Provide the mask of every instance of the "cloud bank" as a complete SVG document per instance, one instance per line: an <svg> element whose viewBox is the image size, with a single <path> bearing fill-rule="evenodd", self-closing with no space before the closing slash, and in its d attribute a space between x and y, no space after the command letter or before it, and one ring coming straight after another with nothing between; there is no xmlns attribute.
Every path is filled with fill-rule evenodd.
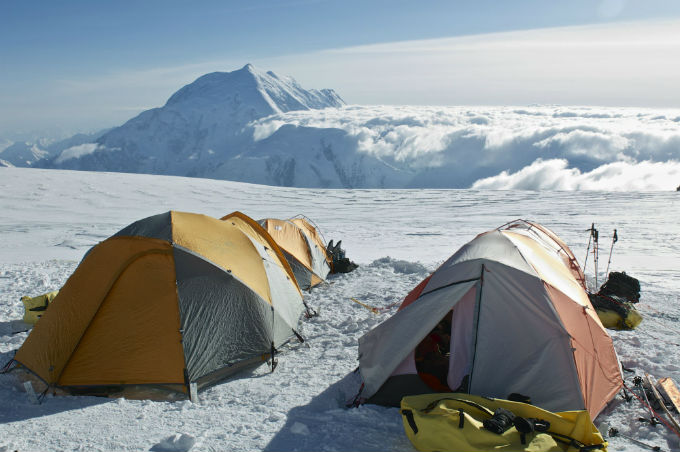
<svg viewBox="0 0 680 452"><path fill-rule="evenodd" d="M637 163L632 163L620 161L603 165L589 172L582 172L578 169L568 167L568 161L563 159L554 159L545 161L538 159L530 165L514 173L503 172L499 175L479 180L474 183L472 188L479 189L532 190L587 190L610 191L668 191L674 189L676 183L680 183L680 161L664 162L655 162L645 161Z"/></svg>
<svg viewBox="0 0 680 452"><path fill-rule="evenodd" d="M414 176L404 187L437 187L513 189L596 190L674 190L680 183L680 110L545 106L523 107L433 107L351 106L341 109L292 112L268 117L251 123L254 141L265 140L285 125L297 127L302 134L305 128L342 130L354 139L358 150Z"/></svg>

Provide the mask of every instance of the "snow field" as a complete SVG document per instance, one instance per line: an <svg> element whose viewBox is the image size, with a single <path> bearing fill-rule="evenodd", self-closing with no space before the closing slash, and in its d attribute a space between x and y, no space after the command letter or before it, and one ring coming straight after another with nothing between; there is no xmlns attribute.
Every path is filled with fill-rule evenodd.
<svg viewBox="0 0 680 452"><path fill-rule="evenodd" d="M10 321L24 315L18 298L57 289L64 283L88 248L135 220L171 209L199 212L218 217L237 209L253 217L287 217L301 213L316 221L327 240L341 238L349 256L362 266L351 274L334 276L305 297L309 305L320 311L320 316L302 322L301 333L307 340L303 345L294 342L281 353L275 373L264 366L249 370L200 393L197 405L182 399L160 401L48 396L41 405L31 405L15 374L0 375L0 450L181 450L192 446L193 450L412 450L397 409L365 405L356 409L344 408L360 387L357 375L357 338L393 314L396 307L378 315L348 300L351 296L371 306L385 307L399 301L440 263L477 234L517 218L529 218L550 227L567 242L582 263L591 222L600 228L600 283L604 274L613 228L617 228L620 240L615 246L611 269L625 271L641 280L643 322L636 332L610 332L622 363L636 372L624 375L629 386L633 376L647 371L657 377L670 376L680 383L680 308L677 301L680 279L678 196L673 193L543 192L462 190L313 190L277 188L219 181L159 176L6 168L0 170L0 235L0 364L8 360L25 339L28 333L10 334ZM679 440L662 426L652 427L637 420L646 414L637 401L627 403L619 396L595 422L616 427L623 433L667 450L680 450ZM610 450L636 451L640 448L622 437L610 439ZM593 263L590 257L586 271L592 277Z"/></svg>

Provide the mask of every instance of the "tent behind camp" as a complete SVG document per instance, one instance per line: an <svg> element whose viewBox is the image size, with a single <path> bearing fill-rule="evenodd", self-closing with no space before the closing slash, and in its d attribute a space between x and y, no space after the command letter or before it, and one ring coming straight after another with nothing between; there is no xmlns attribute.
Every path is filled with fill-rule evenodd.
<svg viewBox="0 0 680 452"><path fill-rule="evenodd" d="M450 340L446 345L450 354L446 359L443 386L484 396L506 398L513 392L528 396L537 406L553 411L587 409L594 418L623 385L620 367L612 342L591 305L577 272L568 262L573 255L563 243L552 238L553 233L534 223L519 220L503 227L480 235L461 248L409 294L396 314L359 339L360 370L365 384L363 396L375 403L396 404L404 396L435 391L425 383L430 376L423 372L419 347L450 312Z"/></svg>
<svg viewBox="0 0 680 452"><path fill-rule="evenodd" d="M296 218L285 220L267 218L259 221L280 247L292 268L299 286L302 290L307 290L323 282L331 270L331 259L326 252L326 247L317 230L310 222L303 218ZM226 216L223 220L230 217Z"/></svg>
<svg viewBox="0 0 680 452"><path fill-rule="evenodd" d="M185 391L193 381L200 387L213 383L246 364L260 363L282 344L294 336L303 307L301 294L294 281L293 274L276 244L258 224L244 215L228 223L207 216L173 211L137 221L91 249L66 283L15 356L14 360L51 386L73 389L127 385L152 384Z"/></svg>

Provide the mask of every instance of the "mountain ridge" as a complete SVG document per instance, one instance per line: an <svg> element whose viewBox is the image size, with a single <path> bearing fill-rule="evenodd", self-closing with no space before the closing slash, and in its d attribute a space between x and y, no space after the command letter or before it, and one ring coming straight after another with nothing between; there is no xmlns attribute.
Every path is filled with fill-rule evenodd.
<svg viewBox="0 0 680 452"><path fill-rule="evenodd" d="M33 166L52 168L103 171L118 171L204 177L217 177L215 170L236 157L252 151L257 147L247 126L253 121L275 114L325 108L340 108L346 104L339 95L331 89L305 90L291 77L280 76L272 72L263 72L248 64L240 69L230 72L213 72L204 75L173 93L163 106L144 111L120 126L106 132L96 139L95 146L82 146L76 149L66 149L58 155L42 160ZM264 170L268 176L257 178L274 184L280 171L274 158Z"/></svg>

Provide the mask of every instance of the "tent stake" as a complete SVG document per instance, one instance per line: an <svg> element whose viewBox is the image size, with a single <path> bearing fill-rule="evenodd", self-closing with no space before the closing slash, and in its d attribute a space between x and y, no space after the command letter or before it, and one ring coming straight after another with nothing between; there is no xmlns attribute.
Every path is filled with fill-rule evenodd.
<svg viewBox="0 0 680 452"><path fill-rule="evenodd" d="M39 401L38 398L30 381L25 381L24 383L24 387L25 389L30 402L35 405L39 405Z"/></svg>
<svg viewBox="0 0 680 452"><path fill-rule="evenodd" d="M197 391L197 383L192 381L189 385L189 389L190 399L192 403L198 403L199 401Z"/></svg>

